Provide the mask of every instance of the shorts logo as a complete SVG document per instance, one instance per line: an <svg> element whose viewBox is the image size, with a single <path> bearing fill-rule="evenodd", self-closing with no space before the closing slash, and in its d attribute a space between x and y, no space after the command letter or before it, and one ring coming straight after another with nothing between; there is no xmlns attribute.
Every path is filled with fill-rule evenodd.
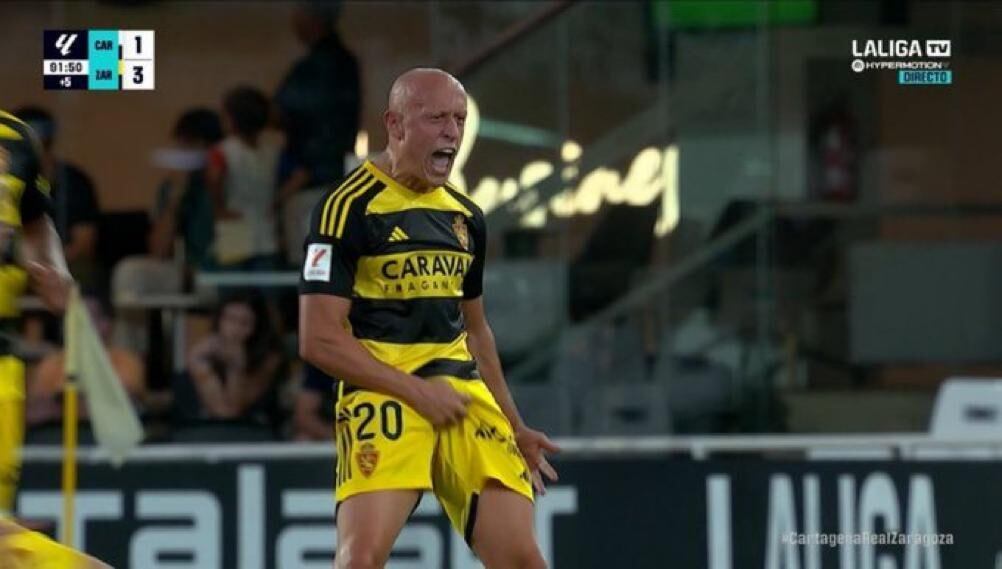
<svg viewBox="0 0 1002 569"><path fill-rule="evenodd" d="M367 442L362 444L355 456L358 467L362 474L367 478L371 476L377 467L379 458L379 452L372 443Z"/></svg>
<svg viewBox="0 0 1002 569"><path fill-rule="evenodd" d="M464 216L457 214L454 219L452 226L458 241L464 250L469 250L469 237L467 227Z"/></svg>
<svg viewBox="0 0 1002 569"><path fill-rule="evenodd" d="M332 264L332 245L328 244L318 244L314 243L309 245L307 253L303 276L305 281L330 281Z"/></svg>

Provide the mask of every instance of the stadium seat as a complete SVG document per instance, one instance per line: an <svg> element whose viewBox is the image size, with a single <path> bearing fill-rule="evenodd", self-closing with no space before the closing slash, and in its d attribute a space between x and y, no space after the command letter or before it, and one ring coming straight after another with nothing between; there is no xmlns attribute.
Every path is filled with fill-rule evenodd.
<svg viewBox="0 0 1002 569"><path fill-rule="evenodd" d="M112 299L115 304L134 301L149 295L170 294L180 293L182 286L182 274L178 267L173 261L161 260L146 256L131 256L122 259L114 268L112 276Z"/></svg>
<svg viewBox="0 0 1002 569"><path fill-rule="evenodd" d="M588 410L584 415L583 432L587 435L599 435L618 436L663 434L671 431L667 397L664 386L658 383L647 382L645 383L617 383L598 386L588 391Z"/></svg>
<svg viewBox="0 0 1002 569"><path fill-rule="evenodd" d="M732 410L734 398L733 369L716 358L715 351L726 350L732 345L729 341L716 346L714 342L719 341L705 317L699 317L702 311L696 311L689 320L700 322L694 326L688 324L675 330L665 329L659 344L658 355L652 375L652 380L665 386L670 414L678 429L687 432L711 432L715 430L716 420L719 416Z"/></svg>
<svg viewBox="0 0 1002 569"><path fill-rule="evenodd" d="M131 256L122 259L113 269L111 281L111 298L116 307L153 295L176 294L182 291L182 270L175 262L146 256ZM141 311L120 311L115 318L115 338L117 343L141 353L159 348L150 345L147 314Z"/></svg>
<svg viewBox="0 0 1002 569"><path fill-rule="evenodd" d="M512 395L518 406L520 414L526 423L533 428L541 430L551 436L567 436L573 434L572 396L563 386L550 382L539 384L517 384L511 386Z"/></svg>
<svg viewBox="0 0 1002 569"><path fill-rule="evenodd" d="M928 443L914 449L911 457L921 460L967 459L998 460L1002 457L1002 447L999 443L1002 438L1002 379L990 378L951 378L943 383L938 392L930 423L930 434L933 439L945 438L983 439L993 444L982 447L958 447Z"/></svg>
<svg viewBox="0 0 1002 569"><path fill-rule="evenodd" d="M646 360L647 360L646 346L640 324L637 319L628 319L618 324L607 327L603 333L608 337L593 348L600 349L604 346L609 346L610 352L602 373L612 382L630 383L646 381L649 377Z"/></svg>
<svg viewBox="0 0 1002 569"><path fill-rule="evenodd" d="M995 439L1002 439L1002 379L986 378L951 378L941 385L935 404L929 432L935 437L985 437Z"/></svg>
<svg viewBox="0 0 1002 569"><path fill-rule="evenodd" d="M567 281L567 265L559 261L501 261L488 263L484 276L485 306L499 350L503 357L517 356L551 340L565 324L568 318Z"/></svg>

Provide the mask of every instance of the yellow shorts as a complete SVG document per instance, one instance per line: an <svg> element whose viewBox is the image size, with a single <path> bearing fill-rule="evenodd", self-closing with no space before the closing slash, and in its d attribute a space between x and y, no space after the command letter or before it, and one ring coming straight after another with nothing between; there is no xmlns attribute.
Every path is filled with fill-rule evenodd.
<svg viewBox="0 0 1002 569"><path fill-rule="evenodd" d="M337 447L336 498L339 503L359 493L398 489L433 490L454 527L469 543L479 494L491 478L532 501L533 495L528 468L515 443L512 427L482 380L463 380L449 378L449 382L458 391L469 394L472 400L464 421L436 430L426 419L404 403L390 396L367 391L355 391L340 397L336 407L336 441Z"/></svg>
<svg viewBox="0 0 1002 569"><path fill-rule="evenodd" d="M15 491L20 471L20 455L24 434L24 363L13 356L0 356L0 518L13 512Z"/></svg>
<svg viewBox="0 0 1002 569"><path fill-rule="evenodd" d="M53 541L43 534L26 530L12 523L0 520L0 569L84 569L91 566L87 557L71 549Z"/></svg>

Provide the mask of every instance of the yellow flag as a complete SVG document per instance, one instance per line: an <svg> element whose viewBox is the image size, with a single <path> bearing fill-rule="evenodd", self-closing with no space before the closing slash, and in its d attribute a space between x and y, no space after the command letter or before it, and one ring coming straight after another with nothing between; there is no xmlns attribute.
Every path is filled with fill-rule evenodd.
<svg viewBox="0 0 1002 569"><path fill-rule="evenodd" d="M143 440L143 428L130 399L125 391L76 287L72 291L64 319L64 331L66 342L66 375L72 381L77 381L86 398L96 442L109 453L113 464L121 464L129 452Z"/></svg>

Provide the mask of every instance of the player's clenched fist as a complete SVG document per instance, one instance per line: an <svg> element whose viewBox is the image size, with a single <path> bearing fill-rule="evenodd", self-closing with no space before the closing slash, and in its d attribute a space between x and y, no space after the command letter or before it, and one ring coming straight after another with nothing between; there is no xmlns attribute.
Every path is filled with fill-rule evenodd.
<svg viewBox="0 0 1002 569"><path fill-rule="evenodd" d="M467 394L458 392L450 385L446 379L439 377L434 377L426 380L421 380L410 403L415 410L431 422L435 426L442 426L461 421L466 415L468 406L472 398Z"/></svg>

